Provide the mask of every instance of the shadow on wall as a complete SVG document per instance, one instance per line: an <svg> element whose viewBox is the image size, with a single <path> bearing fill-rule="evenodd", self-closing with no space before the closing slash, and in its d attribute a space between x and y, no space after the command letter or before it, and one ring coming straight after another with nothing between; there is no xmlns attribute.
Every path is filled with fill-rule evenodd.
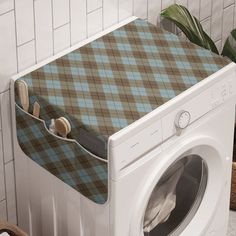
<svg viewBox="0 0 236 236"><path fill-rule="evenodd" d="M155 25L164 29L165 30L174 34L178 34L182 31L178 30L178 29L174 23L169 20L165 18L160 17L162 18L157 17L155 24Z"/></svg>
<svg viewBox="0 0 236 236"><path fill-rule="evenodd" d="M172 33L177 34L178 34L178 30L177 27L169 20L164 18L162 19L161 19L160 23L156 23L158 24L164 29Z"/></svg>

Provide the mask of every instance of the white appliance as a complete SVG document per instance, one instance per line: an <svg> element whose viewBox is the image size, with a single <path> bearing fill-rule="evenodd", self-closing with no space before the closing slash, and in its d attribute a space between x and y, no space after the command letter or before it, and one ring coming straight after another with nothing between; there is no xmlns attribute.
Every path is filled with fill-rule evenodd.
<svg viewBox="0 0 236 236"><path fill-rule="evenodd" d="M117 236L121 235L134 236L164 236L168 235L179 236L226 236L228 219L231 177L233 132L234 128L235 87L234 74L235 66L231 65L225 68L196 86L182 94L155 111L121 132L114 135L110 140L111 170L111 196L110 203L111 235ZM149 206L159 208L154 214L159 211L157 222L162 222L147 234L144 229L148 225ZM173 211L168 205L175 205ZM168 204L163 210L163 204ZM151 151L145 153L147 149ZM161 207L157 205L161 203Z"/></svg>
<svg viewBox="0 0 236 236"><path fill-rule="evenodd" d="M109 198L106 204L102 205L95 204L62 182L32 161L21 151L16 138L15 122L13 118L14 151L16 166L17 199L18 207L18 219L19 225L32 236L158 236L170 235L191 236L222 236L226 235L229 207L229 199L235 108L236 91L235 64L232 63L222 69L124 129L110 137L108 145L109 167ZM14 77L13 81L66 53L76 48L72 48ZM151 211L153 204L158 211L153 212L156 214L155 221L150 222Z"/></svg>

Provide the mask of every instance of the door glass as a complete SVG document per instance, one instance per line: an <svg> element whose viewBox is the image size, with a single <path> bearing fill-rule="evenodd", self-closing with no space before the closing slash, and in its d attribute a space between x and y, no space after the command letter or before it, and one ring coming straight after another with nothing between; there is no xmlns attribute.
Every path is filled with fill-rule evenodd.
<svg viewBox="0 0 236 236"><path fill-rule="evenodd" d="M179 160L170 166L164 174L154 189L148 203L144 217L143 226L144 236L165 236L169 235L174 236L179 235L189 223L196 213L204 195L207 183L207 166L203 159L197 155L189 155Z"/></svg>

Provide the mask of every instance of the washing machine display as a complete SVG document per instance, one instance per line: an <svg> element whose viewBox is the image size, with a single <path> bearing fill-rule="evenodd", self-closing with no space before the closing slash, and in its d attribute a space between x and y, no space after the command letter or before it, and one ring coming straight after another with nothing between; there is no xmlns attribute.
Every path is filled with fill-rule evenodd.
<svg viewBox="0 0 236 236"><path fill-rule="evenodd" d="M143 227L144 235L147 236L153 236L180 235L181 233L193 218L200 205L204 195L207 183L207 178L208 176L206 163L199 155L189 155L180 159L169 167L163 175L154 189L149 200L144 217Z"/></svg>

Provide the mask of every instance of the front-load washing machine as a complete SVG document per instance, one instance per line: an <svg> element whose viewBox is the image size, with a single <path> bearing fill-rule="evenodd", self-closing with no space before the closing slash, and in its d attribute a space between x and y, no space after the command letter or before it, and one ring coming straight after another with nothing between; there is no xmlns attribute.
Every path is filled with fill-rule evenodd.
<svg viewBox="0 0 236 236"><path fill-rule="evenodd" d="M230 76L219 73L217 77L221 80L211 85L211 78L204 84L200 84L194 89L165 105L162 109L151 114L111 138L110 143L110 153L112 158L111 177L111 201L110 205L111 231L110 235L149 236L164 236L168 235L175 236L221 236L226 235L227 231L231 179L233 130L234 125L235 83ZM147 146L153 146L151 152L145 152ZM118 155L130 158L117 159ZM145 123L145 129L141 128Z"/></svg>
<svg viewBox="0 0 236 236"><path fill-rule="evenodd" d="M21 227L32 236L209 236L225 236L229 210L229 199L236 91L235 64L204 49L185 41L150 24L143 20L131 18L96 36L13 77L11 90L12 96L13 129L16 176L18 222ZM51 121L63 117L71 124L71 131L68 135L62 136L53 130ZM40 114L33 112L36 104L40 104Z"/></svg>

